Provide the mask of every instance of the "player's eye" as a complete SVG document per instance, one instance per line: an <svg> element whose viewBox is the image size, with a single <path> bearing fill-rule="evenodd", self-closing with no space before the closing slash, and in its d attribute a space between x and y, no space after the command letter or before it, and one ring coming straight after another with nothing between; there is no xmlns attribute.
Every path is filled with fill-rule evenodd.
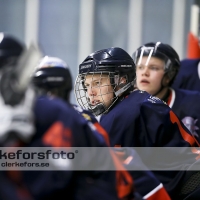
<svg viewBox="0 0 200 200"><path fill-rule="evenodd" d="M89 84L84 84L84 88L87 89L89 86Z"/></svg>
<svg viewBox="0 0 200 200"><path fill-rule="evenodd" d="M140 65L138 65L137 68L139 70L143 70L144 68L144 66Z"/></svg>
<svg viewBox="0 0 200 200"><path fill-rule="evenodd" d="M150 66L149 69L153 70L157 70L160 69L156 66Z"/></svg>
<svg viewBox="0 0 200 200"><path fill-rule="evenodd" d="M100 86L101 82L100 81L96 81L95 84L95 86Z"/></svg>
<svg viewBox="0 0 200 200"><path fill-rule="evenodd" d="M149 69L156 71L157 71L161 69L161 67L154 65L150 66L149 65Z"/></svg>

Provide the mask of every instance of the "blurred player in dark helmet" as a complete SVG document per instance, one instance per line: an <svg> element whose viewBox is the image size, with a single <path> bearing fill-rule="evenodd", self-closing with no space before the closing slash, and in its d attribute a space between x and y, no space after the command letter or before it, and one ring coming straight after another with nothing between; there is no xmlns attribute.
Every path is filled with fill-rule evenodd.
<svg viewBox="0 0 200 200"><path fill-rule="evenodd" d="M55 57L45 56L40 62L36 69L34 74L33 79L34 84L38 90L38 93L46 94L52 98L59 97L63 99L69 103L69 97L65 95L72 89L71 79L68 66L62 59ZM142 172L132 172L131 174L134 179L134 185L137 191L142 197L146 197L146 199L157 199L161 195L163 199L169 199L169 197L162 185L153 175L153 174L149 172L144 171ZM109 139L106 132L100 125L95 118L89 111L85 110L78 106L72 105L78 113L82 114L85 119L92 122L99 132L104 136L109 145ZM134 161L135 163L137 159L137 163L141 162L141 165L143 165L138 157L136 152L130 149L131 155L135 159L127 165L124 166L130 168L135 166ZM119 149L118 148L117 153L123 154L124 158L129 157L125 150ZM152 184L147 184L150 182Z"/></svg>
<svg viewBox="0 0 200 200"><path fill-rule="evenodd" d="M189 163L196 161L196 154L191 152L193 146L198 146L193 136L169 107L160 99L151 95L144 91L138 90L132 91L135 83L135 65L133 60L129 54L123 49L116 47L103 49L90 54L79 66L79 74L76 80L75 89L77 102L83 107L90 110L97 115L103 114L99 122L109 134L111 146L132 147L189 147L187 148L181 148L174 151L167 151L172 148L164 148L165 155L158 156L158 152L153 148L144 148L140 149L139 154L144 162L151 170L151 166L158 164L162 169L167 169L167 171L163 170L154 171L154 173L161 183L163 183L172 198L177 199L180 193L180 189L185 172L180 170L180 166L188 166L176 159L184 156L184 160ZM166 155L171 155L168 160ZM177 161L172 163L173 160Z"/></svg>
<svg viewBox="0 0 200 200"><path fill-rule="evenodd" d="M0 33L0 68L7 65L15 64L18 58L22 53L25 47L23 44L14 37L8 34L1 32Z"/></svg>
<svg viewBox="0 0 200 200"><path fill-rule="evenodd" d="M5 74L16 69L17 62L25 50L25 45L17 39L11 35L7 33L0 32L0 88L1 92L0 99L0 124L1 122L0 131L0 146L13 142L12 143L16 142L17 138L19 138L25 141L29 141L32 136L34 131L33 122L33 115L31 109L33 102L34 94L29 92L29 98L27 93L25 94L26 100L21 105L18 101L25 95L18 95L16 94L15 98L19 104L14 107L7 105L7 98L2 97L9 97L11 94L8 88L13 86L13 88L18 84L14 81L13 77L5 78ZM17 120L19 120L19 116L27 120L21 120L20 122L22 126L18 126Z"/></svg>
<svg viewBox="0 0 200 200"><path fill-rule="evenodd" d="M146 91L152 95L158 97L167 103L182 121L192 134L200 141L200 105L196 102L200 102L200 93L198 92L176 89L172 89L171 86L179 70L180 66L180 62L179 57L177 53L170 45L159 42L154 43L149 43L145 44L137 49L133 54L133 58L136 64L136 84L138 89Z"/></svg>
<svg viewBox="0 0 200 200"><path fill-rule="evenodd" d="M69 99L70 93L72 89L72 80L68 65L62 60L56 57L44 56L41 60L36 68L36 70L33 76L33 80L34 84L38 90L39 93L41 93L50 95L60 97L69 103Z"/></svg>
<svg viewBox="0 0 200 200"><path fill-rule="evenodd" d="M115 170L111 171L102 170L98 171L73 171L73 165L66 170L59 170L59 166L56 171L48 170L34 170L36 171L27 170L23 171L23 169L14 171L9 168L5 169L0 174L1 187L0 190L0 198L8 200L19 199L19 200L40 199L102 199L133 199L133 181L129 173L125 170L119 171L117 170L121 165L117 158L108 150L104 156L99 151L97 157L94 151L91 151L87 154L82 156L75 167L82 167L86 170L94 159L99 168L109 166L113 166ZM1 128L1 133L7 133L0 135L0 144L10 151L10 147L32 147L36 150L40 147L49 147L57 148L66 147L70 148L75 147L108 147L104 138L91 123L83 119L83 117L74 110L73 107L58 97L52 98L44 94L32 99L33 105L24 109L18 109L20 112L15 112L19 105L22 107L31 98L25 95L21 97L21 101L13 103L12 98L2 92L2 88L5 90L7 86L1 81L2 86L0 92L2 100L0 105L5 115L0 117L0 124L4 126L4 132ZM22 55L14 63L12 77L16 85L20 82L24 73L18 69L22 66L16 63L21 63L25 72L28 65L36 66L36 63L29 63L39 56L35 54L31 57L32 52L28 51L29 53L27 58ZM0 42L0 49L7 51L14 52L18 48L7 46L2 46L4 38ZM24 127L26 123L33 127L32 131L24 129L21 135L20 130ZM8 67L3 65L1 71L1 79L8 77L6 69L6 76L3 69ZM65 96L68 99L71 88L71 82L69 81ZM17 95L18 89L13 86L15 88L8 87L9 93L15 92ZM10 120L11 124L14 123L11 130L9 124L7 127L4 119ZM66 72L66 80L71 80L70 72ZM26 113L29 112L34 116L33 120L28 120L30 116ZM50 163L59 164L58 160L50 160ZM28 79L26 88L32 87ZM16 131L14 139L9 135ZM11 52L10 56L13 62L13 55ZM16 67L16 72L20 71L21 73L15 73L14 67ZM9 55L6 60L9 62ZM8 83L13 84L12 80ZM27 61L28 58L32 59Z"/></svg>

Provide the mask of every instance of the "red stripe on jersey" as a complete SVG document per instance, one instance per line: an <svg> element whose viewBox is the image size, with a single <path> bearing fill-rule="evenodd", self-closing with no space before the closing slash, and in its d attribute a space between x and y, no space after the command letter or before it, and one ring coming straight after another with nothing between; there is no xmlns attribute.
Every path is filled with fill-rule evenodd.
<svg viewBox="0 0 200 200"><path fill-rule="evenodd" d="M119 198L122 199L128 196L130 196L130 194L133 194L134 187L133 184L133 180L131 176L126 170L118 158L112 150L111 151L111 155L113 159L117 171L116 172L116 185L117 193ZM121 169L119 170L117 170L117 169Z"/></svg>
<svg viewBox="0 0 200 200"><path fill-rule="evenodd" d="M93 124L99 133L103 136L105 140L107 145L110 146L110 142L109 137L105 129L97 122L96 122Z"/></svg>
<svg viewBox="0 0 200 200"><path fill-rule="evenodd" d="M62 123L60 122L56 122L50 127L44 135L42 139L42 140L47 146L49 145L53 147L71 147L72 138L71 131L70 129L64 127Z"/></svg>
<svg viewBox="0 0 200 200"><path fill-rule="evenodd" d="M113 159L114 164L116 168L116 186L118 197L121 199L125 198L131 194L133 194L133 180L131 176L123 166L122 163L111 149L110 152L110 153ZM97 122L93 124L94 125L99 133L103 136L108 146L110 146L110 142L109 137L105 129Z"/></svg>
<svg viewBox="0 0 200 200"><path fill-rule="evenodd" d="M171 199L169 195L168 194L165 189L164 189L162 184L161 184L158 186L153 190L143 197L144 199L151 200L156 200L160 199L165 200L169 200Z"/></svg>
<svg viewBox="0 0 200 200"><path fill-rule="evenodd" d="M171 102L172 98L172 91L170 89L170 95L168 99L167 104L169 106ZM200 147L200 145L198 141L196 139L194 135L192 135L192 136L199 147Z"/></svg>
<svg viewBox="0 0 200 200"><path fill-rule="evenodd" d="M194 146L196 143L195 139L186 131L185 131L180 122L178 118L173 111L170 111L170 118L172 123L177 123L179 129L182 136L184 140L188 142L191 146Z"/></svg>
<svg viewBox="0 0 200 200"><path fill-rule="evenodd" d="M25 184L24 186L22 175L20 171L8 171L6 172L10 180L14 182L15 187L17 195L18 198L16 199L27 200L33 200L33 198L30 193L27 187L26 186Z"/></svg>

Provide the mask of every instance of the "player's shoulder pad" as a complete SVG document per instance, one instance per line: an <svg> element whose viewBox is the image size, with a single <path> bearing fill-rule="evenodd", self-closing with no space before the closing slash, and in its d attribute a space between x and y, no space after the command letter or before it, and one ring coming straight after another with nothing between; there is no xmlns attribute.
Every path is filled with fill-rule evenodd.
<svg viewBox="0 0 200 200"><path fill-rule="evenodd" d="M84 111L83 110L80 106L73 104L72 103L73 108L78 112L80 113Z"/></svg>
<svg viewBox="0 0 200 200"><path fill-rule="evenodd" d="M80 114L88 121L90 121L94 122L94 119L96 121L95 117L92 115L93 114L88 111L83 109L79 106L77 105L73 105L74 109Z"/></svg>
<svg viewBox="0 0 200 200"><path fill-rule="evenodd" d="M166 102L165 102L159 98L155 96L151 95L145 91L137 89L138 90L134 90L135 93L136 91L137 95L143 94L145 101L147 101L153 103L162 103L166 104Z"/></svg>

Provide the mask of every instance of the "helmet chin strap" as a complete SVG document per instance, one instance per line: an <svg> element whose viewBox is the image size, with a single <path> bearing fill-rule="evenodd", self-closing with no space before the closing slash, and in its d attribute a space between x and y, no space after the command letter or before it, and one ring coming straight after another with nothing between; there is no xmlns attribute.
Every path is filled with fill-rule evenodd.
<svg viewBox="0 0 200 200"><path fill-rule="evenodd" d="M95 106L91 106L87 109L89 110L96 116L98 116L102 114L107 113L113 105L117 102L118 98L119 97L116 97L111 104L107 107L103 104L105 103L100 103Z"/></svg>
<svg viewBox="0 0 200 200"><path fill-rule="evenodd" d="M93 107L89 107L88 110L92 112L95 116L97 116L105 112L106 110L106 109L103 103L99 103L99 104Z"/></svg>
<svg viewBox="0 0 200 200"><path fill-rule="evenodd" d="M117 97L121 95L133 85L134 85L133 81L131 82L127 83L129 84L124 84L123 87L120 88L120 89L115 92L116 97Z"/></svg>

